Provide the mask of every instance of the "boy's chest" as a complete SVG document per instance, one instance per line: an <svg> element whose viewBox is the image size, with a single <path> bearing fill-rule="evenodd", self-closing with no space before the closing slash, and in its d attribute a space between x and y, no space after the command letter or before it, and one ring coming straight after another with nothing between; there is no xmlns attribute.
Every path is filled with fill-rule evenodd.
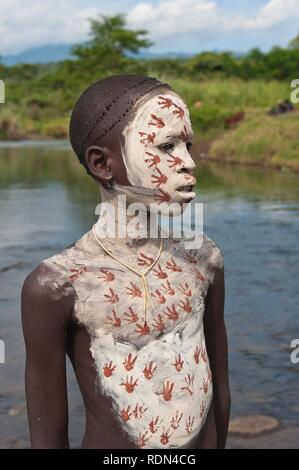
<svg viewBox="0 0 299 470"><path fill-rule="evenodd" d="M202 319L207 289L207 281L205 267L199 263L197 259L186 252L178 254L170 251L161 254L158 260L150 270L143 276L154 259L149 255L136 258L124 257L121 261L130 266L134 266L136 273L109 256L105 256L100 264L91 261L85 264L76 265L69 268L69 278L72 282L76 291L75 316L91 330L102 328L111 333L116 339L128 341L137 345L143 345L155 338L163 336L179 325L184 323L196 313L200 313L198 320Z"/></svg>

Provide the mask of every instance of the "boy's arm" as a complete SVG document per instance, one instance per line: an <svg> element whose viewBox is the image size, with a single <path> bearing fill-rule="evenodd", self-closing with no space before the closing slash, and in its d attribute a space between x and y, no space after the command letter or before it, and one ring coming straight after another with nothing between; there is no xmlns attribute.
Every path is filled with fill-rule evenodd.
<svg viewBox="0 0 299 470"><path fill-rule="evenodd" d="M230 409L230 395L228 375L228 355L226 330L224 320L224 306L225 294L224 271L224 267L216 267L214 278L208 289L204 318L204 327L206 344L213 380L213 401L215 420L217 432L217 448L224 448L226 442L228 430Z"/></svg>
<svg viewBox="0 0 299 470"><path fill-rule="evenodd" d="M49 287L43 285L41 281L46 273L41 273L39 267L28 276L24 283L22 293L22 323L26 349L26 363L25 380L27 404L31 443L33 448L69 448L68 437L68 415L66 377L66 335L71 316L73 300L71 296L63 296L56 300L51 297Z"/></svg>

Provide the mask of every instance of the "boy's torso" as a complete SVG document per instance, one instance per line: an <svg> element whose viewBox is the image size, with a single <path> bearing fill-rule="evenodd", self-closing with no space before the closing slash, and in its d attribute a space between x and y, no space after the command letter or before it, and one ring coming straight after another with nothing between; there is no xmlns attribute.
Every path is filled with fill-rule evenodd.
<svg viewBox="0 0 299 470"><path fill-rule="evenodd" d="M203 318L207 291L213 275L212 269L219 252L212 240L205 236L202 247L195 251L185 249L182 241L176 242L165 239L160 257L145 277L151 301L144 312L145 288L140 275L131 271L103 251L94 238L92 232L88 232L73 246L45 261L50 266L53 273L52 282L53 295L58 296L73 291L75 300L74 309L74 321L88 333L89 343L86 338L79 343L82 334L74 334L70 352L90 421L97 417L95 402L100 399L103 413L97 419L107 421L106 426L124 432L124 441L131 442L133 446L148 448L174 448L185 447L197 437L205 422L212 399L212 379L204 337ZM121 250L113 252L121 260L142 274L159 252L158 240L154 240L145 250L141 248L132 254L121 256ZM109 421L110 412L105 412L113 407L113 422ZM51 284L51 275L48 280Z"/></svg>

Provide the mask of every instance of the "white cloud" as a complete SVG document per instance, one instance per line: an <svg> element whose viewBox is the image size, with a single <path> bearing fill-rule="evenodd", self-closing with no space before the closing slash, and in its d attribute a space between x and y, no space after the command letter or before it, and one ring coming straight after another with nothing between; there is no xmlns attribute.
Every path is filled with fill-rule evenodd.
<svg viewBox="0 0 299 470"><path fill-rule="evenodd" d="M179 43L179 39L189 35L194 41L204 43L209 40L219 41L220 48L227 35L236 34L249 34L253 32L267 32L275 27L299 17L298 0L269 0L258 10L250 15L234 13L232 9L222 8L220 0L172 0L146 1L126 0L122 2L111 0L107 2L100 0L0 0L0 54L17 53L25 49L47 44L76 43L86 39L88 34L89 26L88 18L96 16L100 13L111 14L126 10L129 26L148 29L150 38L161 43L167 38L174 44Z"/></svg>
<svg viewBox="0 0 299 470"><path fill-rule="evenodd" d="M156 4L146 3L142 2L132 9L127 16L128 22L133 26L146 28L153 37L161 37L175 34L180 35L189 32L201 30L207 30L217 22L219 11L216 1L208 0L163 0Z"/></svg>
<svg viewBox="0 0 299 470"><path fill-rule="evenodd" d="M256 14L251 16L243 15L237 15L226 9L222 9L216 1L210 0L161 0L157 5L150 2L142 2L135 6L128 14L128 20L131 25L141 27L148 29L154 38L162 38L168 36L181 35L185 33L196 33L199 37L208 34L209 36L227 32L241 32L245 30L253 30L269 29L281 23L290 18L299 17L298 0L270 0L258 10Z"/></svg>
<svg viewBox="0 0 299 470"><path fill-rule="evenodd" d="M241 16L232 17L230 22L228 22L225 29L230 30L253 30L269 29L284 22L285 21L291 18L299 17L299 9L298 0L269 0L258 12L256 16L246 18Z"/></svg>
<svg viewBox="0 0 299 470"><path fill-rule="evenodd" d="M17 53L28 48L48 44L71 43L77 42L86 38L88 33L89 27L88 18L93 17L97 14L99 8L91 7L74 8L74 2L67 0L60 1L58 0L45 1L31 0L0 0L0 54Z"/></svg>

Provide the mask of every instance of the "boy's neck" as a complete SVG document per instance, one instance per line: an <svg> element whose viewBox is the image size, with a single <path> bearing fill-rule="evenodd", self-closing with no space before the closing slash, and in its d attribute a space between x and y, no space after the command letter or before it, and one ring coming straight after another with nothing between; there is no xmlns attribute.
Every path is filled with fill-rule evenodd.
<svg viewBox="0 0 299 470"><path fill-rule="evenodd" d="M124 186L113 183L109 189L100 185L101 197L101 208L99 218L95 225L96 233L99 238L105 239L131 247L135 244L146 244L149 239L159 237L157 219L157 215L149 211L150 205L153 201L153 192L151 189L137 188L133 186ZM129 211L131 203L136 205L131 207L132 212Z"/></svg>

